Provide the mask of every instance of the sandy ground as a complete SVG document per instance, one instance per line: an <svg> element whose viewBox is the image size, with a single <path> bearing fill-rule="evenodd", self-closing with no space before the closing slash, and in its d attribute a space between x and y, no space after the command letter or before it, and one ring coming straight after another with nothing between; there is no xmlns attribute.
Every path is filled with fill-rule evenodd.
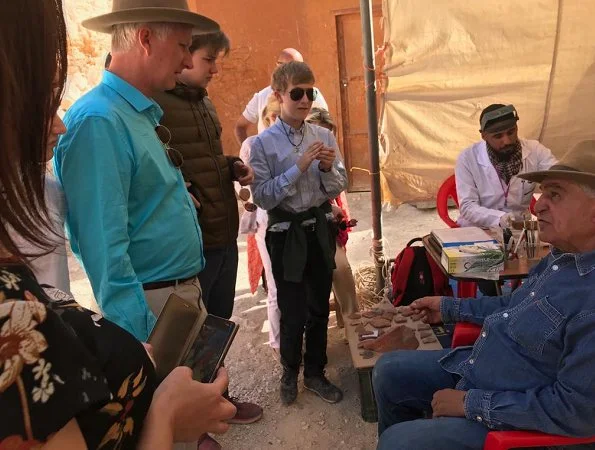
<svg viewBox="0 0 595 450"><path fill-rule="evenodd" d="M240 324L240 330L228 355L226 365L230 373L230 394L243 400L256 402L265 408L263 420L251 425L233 426L227 434L217 438L226 449L326 449L339 448L368 450L376 447L376 424L366 423L361 419L357 375L351 364L348 348L342 331L336 327L336 319L332 311L329 327L327 376L341 387L345 394L342 402L331 406L300 386L299 398L293 406L285 407L280 404L278 387L281 371L268 346L268 327L266 312L266 296L261 287L254 295L250 294L247 275L246 248L245 239L242 235L239 240L240 258L233 320ZM425 235L433 228L445 227L434 209L422 210L409 205L383 210L383 228L386 254L392 258L411 238ZM348 194L349 203L353 217L359 220L357 228L351 233L347 248L349 260L354 270L373 261L370 252L372 236L370 194ZM85 274L71 257L72 290L79 303L96 310L92 293Z"/></svg>

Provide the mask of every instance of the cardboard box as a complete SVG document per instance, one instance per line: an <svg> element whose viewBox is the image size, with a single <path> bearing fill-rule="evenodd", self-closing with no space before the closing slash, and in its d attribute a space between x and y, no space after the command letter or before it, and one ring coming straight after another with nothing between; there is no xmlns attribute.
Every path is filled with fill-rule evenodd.
<svg viewBox="0 0 595 450"><path fill-rule="evenodd" d="M466 253L463 247L446 247L442 249L441 263L449 274L482 273L498 273L504 269L504 253L500 250L488 250L478 253Z"/></svg>

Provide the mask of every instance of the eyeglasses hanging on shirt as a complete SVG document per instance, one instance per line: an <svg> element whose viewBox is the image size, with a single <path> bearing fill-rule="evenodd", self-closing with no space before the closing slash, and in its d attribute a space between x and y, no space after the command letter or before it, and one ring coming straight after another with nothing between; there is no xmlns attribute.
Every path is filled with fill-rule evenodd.
<svg viewBox="0 0 595 450"><path fill-rule="evenodd" d="M249 201L251 197L251 193L249 189L247 188L241 188L238 193L238 197L241 201L245 210L249 212L253 212L257 210L257 206L253 203Z"/></svg>
<svg viewBox="0 0 595 450"><path fill-rule="evenodd" d="M169 144L171 141L172 136L170 130L166 127L160 124L155 127L155 131L159 139L163 146L168 158L173 166L177 169L181 168L184 162L184 158L180 151L170 146Z"/></svg>

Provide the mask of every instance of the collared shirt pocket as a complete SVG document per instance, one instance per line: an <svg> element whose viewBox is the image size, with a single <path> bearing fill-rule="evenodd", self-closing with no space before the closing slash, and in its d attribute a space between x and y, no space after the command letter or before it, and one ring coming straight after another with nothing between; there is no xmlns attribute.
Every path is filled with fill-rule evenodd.
<svg viewBox="0 0 595 450"><path fill-rule="evenodd" d="M541 298L527 303L516 312L510 311L511 316L508 331L511 338L530 354L537 356L541 356L548 341L565 321L566 317L550 304L547 295Z"/></svg>

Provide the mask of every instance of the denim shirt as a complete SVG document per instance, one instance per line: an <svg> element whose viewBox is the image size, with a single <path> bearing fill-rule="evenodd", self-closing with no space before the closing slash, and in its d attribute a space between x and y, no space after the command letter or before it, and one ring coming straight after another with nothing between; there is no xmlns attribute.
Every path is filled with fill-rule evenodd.
<svg viewBox="0 0 595 450"><path fill-rule="evenodd" d="M465 414L468 419L483 423L490 429L523 429L570 436L595 436L595 252L576 254L564 253L554 250L533 269L525 283L511 295L476 299L459 299L444 297L441 303L442 316L445 322L471 322L484 326L474 346L457 348L441 359L440 363L446 371L462 376L456 389L468 391L465 398Z"/></svg>

